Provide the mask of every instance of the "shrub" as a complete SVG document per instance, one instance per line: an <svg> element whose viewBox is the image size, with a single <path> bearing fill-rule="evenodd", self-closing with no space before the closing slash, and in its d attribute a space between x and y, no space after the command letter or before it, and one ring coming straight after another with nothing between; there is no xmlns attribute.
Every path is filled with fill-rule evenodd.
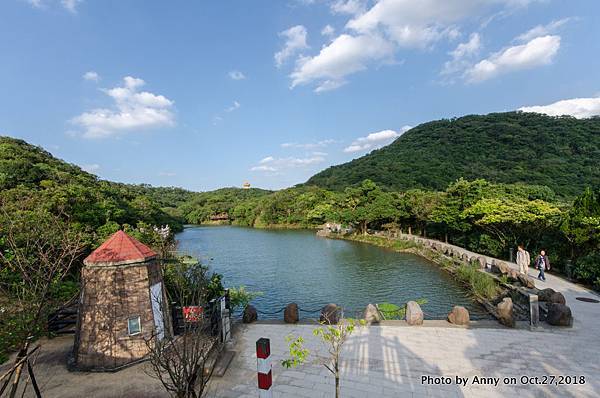
<svg viewBox="0 0 600 398"><path fill-rule="evenodd" d="M578 259L575 265L574 274L577 278L587 282L591 282L596 289L600 289L600 252L594 252Z"/></svg>
<svg viewBox="0 0 600 398"><path fill-rule="evenodd" d="M500 289L494 278L479 270L477 266L469 265L461 265L456 270L456 274L459 280L469 285L473 293L487 299L493 299L499 293Z"/></svg>

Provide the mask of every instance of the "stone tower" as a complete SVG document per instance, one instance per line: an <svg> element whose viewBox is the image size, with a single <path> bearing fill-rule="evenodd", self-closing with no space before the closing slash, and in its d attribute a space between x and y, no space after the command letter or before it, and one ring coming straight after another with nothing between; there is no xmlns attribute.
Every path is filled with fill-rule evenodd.
<svg viewBox="0 0 600 398"><path fill-rule="evenodd" d="M149 352L145 340L155 334L160 340L172 332L161 269L154 251L122 231L118 231L86 258L81 273L81 293L79 303L79 312L74 349L74 366L80 369L113 370L141 359Z"/></svg>

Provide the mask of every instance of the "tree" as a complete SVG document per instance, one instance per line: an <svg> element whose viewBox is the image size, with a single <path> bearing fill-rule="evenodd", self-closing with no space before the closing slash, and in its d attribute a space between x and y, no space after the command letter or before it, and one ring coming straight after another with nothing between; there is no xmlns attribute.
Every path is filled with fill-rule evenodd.
<svg viewBox="0 0 600 398"><path fill-rule="evenodd" d="M355 321L353 318L343 318L336 324L332 324L326 319L322 326L313 330L313 335L320 338L321 342L325 345L328 355L322 362L323 366L335 377L335 397L340 398L340 367L344 345L355 330L357 326L363 326L367 323L363 320ZM291 335L286 338L289 345L290 358L281 361L283 367L289 368L293 368L305 362L310 354L309 350L303 347L304 339L300 337L295 338Z"/></svg>
<svg viewBox="0 0 600 398"><path fill-rule="evenodd" d="M16 367L14 380L10 396L13 397L16 393L23 364L21 359L27 356L31 341L45 330L49 313L60 303L55 293L60 287L72 268L80 259L84 246L81 232L74 229L67 219L62 218L38 207L28 208L29 202L25 201L17 207L0 206L0 235L2 243L0 250L0 293L9 299L14 311L11 315L14 327L10 332L13 338L13 347L19 349L15 364L22 362Z"/></svg>
<svg viewBox="0 0 600 398"><path fill-rule="evenodd" d="M175 302L181 307L191 308L180 335L161 338L155 332L147 341L149 366L146 370L147 374L158 379L166 390L172 397L181 398L198 398L203 396L213 371L216 358L222 347L219 338L219 329L215 330L213 320L218 309L208 305L207 295L210 277L207 273L207 268L197 263L181 261L176 261L166 264L170 284L169 293L169 302Z"/></svg>
<svg viewBox="0 0 600 398"><path fill-rule="evenodd" d="M384 192L371 180L364 180L359 187L351 187L346 189L342 205L341 216L343 221L350 224L357 225L359 230L362 234L366 234L369 223L376 223L381 224L394 219L395 213L394 195Z"/></svg>
<svg viewBox="0 0 600 398"><path fill-rule="evenodd" d="M560 225L561 230L571 245L571 257L574 258L576 251L583 251L596 249L600 243L600 189L595 193L589 186L580 196L575 199L572 206L568 211L564 213Z"/></svg>
<svg viewBox="0 0 600 398"><path fill-rule="evenodd" d="M421 227L421 235L426 236L427 222L431 219L431 215L437 204L439 202L440 194L436 192L431 192L419 190L411 190L406 192L403 198L406 204L407 209L414 223L415 223Z"/></svg>
<svg viewBox="0 0 600 398"><path fill-rule="evenodd" d="M464 211L465 216L470 218L475 224L481 227L499 240L503 246L516 245L526 239L537 241L552 225L556 224L560 215L560 209L549 203L539 200L530 201L522 199L503 197L483 198Z"/></svg>
<svg viewBox="0 0 600 398"><path fill-rule="evenodd" d="M433 222L441 224L444 229L445 240L448 244L448 235L450 231L455 231L463 233L471 229L471 225L466 219L463 212L467 208L482 197L484 188L490 185L486 181L481 179L470 182L461 178L455 182L449 185L445 192L440 196L438 201L432 211L430 217Z"/></svg>

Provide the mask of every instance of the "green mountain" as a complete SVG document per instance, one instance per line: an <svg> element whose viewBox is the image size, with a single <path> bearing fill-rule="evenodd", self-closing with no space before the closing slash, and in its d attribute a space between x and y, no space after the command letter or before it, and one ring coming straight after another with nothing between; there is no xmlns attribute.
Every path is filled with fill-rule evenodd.
<svg viewBox="0 0 600 398"><path fill-rule="evenodd" d="M389 145L347 163L331 167L311 177L306 184L340 191L348 186L357 184L366 179L371 179L379 185L395 190L406 190L415 188L443 190L452 182L462 177L470 180L481 178L494 182L509 183L522 183L548 186L561 196L572 197L577 195L587 186L600 186L600 118L580 119L569 117L553 117L531 113L510 112L485 115L472 115L454 119L434 121L422 124L408 131Z"/></svg>
<svg viewBox="0 0 600 398"><path fill-rule="evenodd" d="M157 225L169 224L176 229L182 228L183 219L170 211L194 194L178 188L154 188L147 185L133 185L117 183L101 180L77 166L56 158L42 148L31 145L22 140L0 136L0 206L8 210L28 204L32 206L38 205L69 217L72 221L91 231L114 229L116 224L127 224L135 226L139 222Z"/></svg>

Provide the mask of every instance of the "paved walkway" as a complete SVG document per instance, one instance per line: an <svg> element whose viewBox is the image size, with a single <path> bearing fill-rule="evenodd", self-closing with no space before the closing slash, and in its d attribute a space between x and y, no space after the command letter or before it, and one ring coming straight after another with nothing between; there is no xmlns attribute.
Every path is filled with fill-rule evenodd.
<svg viewBox="0 0 600 398"><path fill-rule="evenodd" d="M586 289L547 273L547 282L536 282L539 288L550 287L563 293L574 315L573 328L557 328L546 325L538 330L495 328L480 328L385 326L371 326L357 331L347 343L344 354L342 388L342 397L486 397L600 397L600 304L577 301L576 297L600 298ZM257 396L255 342L260 337L270 338L273 359L274 397L333 397L333 378L317 360L292 370L281 368L280 361L288 355L284 336L291 334L303 336L311 352L324 352L324 348L312 334L313 325L254 324L243 327L237 337L236 356L224 379L214 379L213 390L217 397L237 398ZM585 384L543 385L525 385L520 377L541 377L546 375L585 377ZM421 376L446 376L451 378L451 384L441 385L422 383ZM474 376L487 378L494 377L499 378L499 386L474 384ZM455 376L469 378L467 385L456 385ZM516 385L507 385L504 378L516 377Z"/></svg>

